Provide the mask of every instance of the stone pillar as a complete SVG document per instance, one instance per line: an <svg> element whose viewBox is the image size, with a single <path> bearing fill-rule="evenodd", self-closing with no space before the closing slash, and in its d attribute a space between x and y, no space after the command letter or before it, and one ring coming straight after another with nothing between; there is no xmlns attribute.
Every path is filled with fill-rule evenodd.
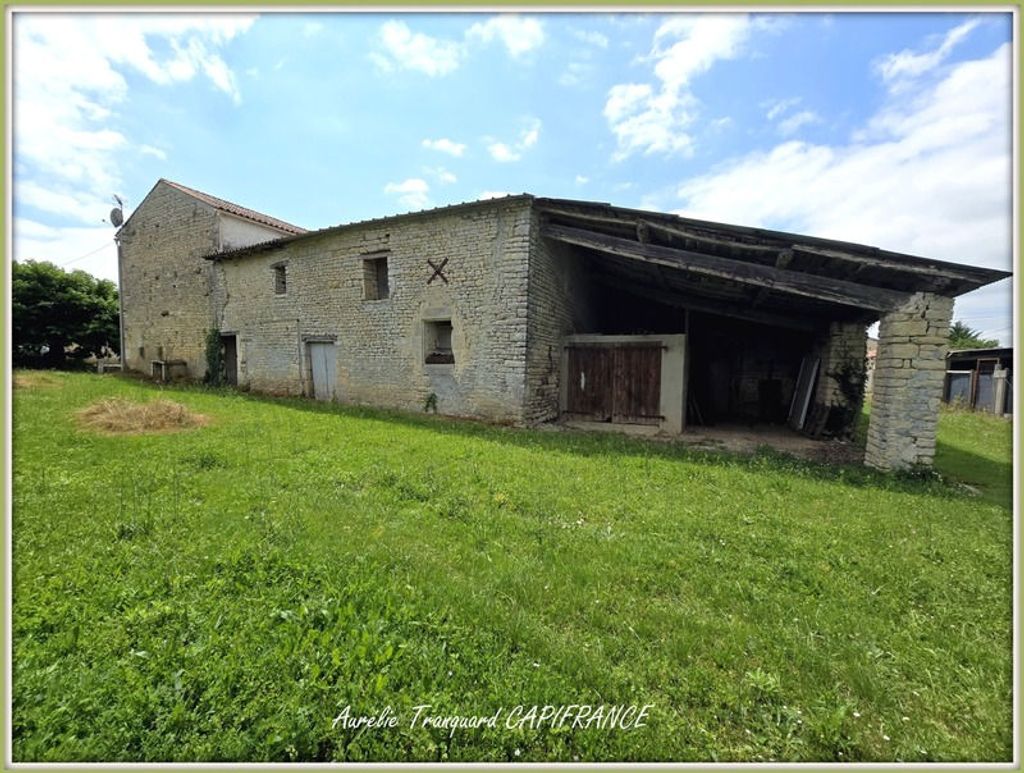
<svg viewBox="0 0 1024 773"><path fill-rule="evenodd" d="M945 375L945 358L954 299L930 293L914 293L903 306L881 317L865 462L869 466L885 470L898 470L931 465L934 457L936 428Z"/></svg>

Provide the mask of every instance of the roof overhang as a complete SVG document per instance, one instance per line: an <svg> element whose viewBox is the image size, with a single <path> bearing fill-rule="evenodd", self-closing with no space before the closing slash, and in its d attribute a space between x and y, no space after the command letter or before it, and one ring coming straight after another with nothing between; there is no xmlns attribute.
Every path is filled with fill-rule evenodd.
<svg viewBox="0 0 1024 773"><path fill-rule="evenodd" d="M599 284L646 297L656 302L778 326L812 329L827 321L837 320L870 322L905 302L914 292L928 292L953 297L1012 275L1008 272L929 259L847 242L685 218L674 215L615 207L608 204L572 200L538 198L535 203L542 215L542 237L575 249L592 260L594 278Z"/></svg>

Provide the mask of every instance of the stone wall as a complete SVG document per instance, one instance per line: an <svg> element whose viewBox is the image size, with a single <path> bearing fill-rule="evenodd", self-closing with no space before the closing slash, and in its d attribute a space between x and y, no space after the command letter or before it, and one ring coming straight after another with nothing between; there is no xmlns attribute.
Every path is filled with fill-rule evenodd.
<svg viewBox="0 0 1024 773"><path fill-rule="evenodd" d="M915 293L902 307L883 316L880 325L865 463L876 468L894 470L931 465L934 457L936 428L944 380L949 325L952 315L953 299L929 293Z"/></svg>
<svg viewBox="0 0 1024 773"><path fill-rule="evenodd" d="M851 435L862 409L866 374L866 352L867 338L866 325L855 322L831 322L816 343L816 350L820 359L817 384L805 428L811 434L832 437L847 437Z"/></svg>
<svg viewBox="0 0 1024 773"><path fill-rule="evenodd" d="M338 398L343 401L421 411L432 394L438 413L521 422L525 380L528 258L531 200L519 198L482 203L478 206L404 216L341 228L254 254L220 261L218 294L223 305L219 329L239 336L239 383L260 391L310 395L307 340L335 340ZM428 323L437 320L451 320L453 364L426 364ZM365 299L365 260L387 258L389 294L384 299ZM287 293L275 294L273 265L286 266ZM439 266L447 259L441 279L427 261Z"/></svg>
<svg viewBox="0 0 1024 773"><path fill-rule="evenodd" d="M534 214L530 240L529 290L526 359L526 398L523 418L528 422L541 422L558 418L560 414L559 385L563 345L566 336L577 333L598 332L595 323L594 292L588 277L584 258L566 246L544 240L540 235L539 215Z"/></svg>
<svg viewBox="0 0 1024 773"><path fill-rule="evenodd" d="M207 330L217 325L217 311L220 307L216 269L205 257L221 248L223 240L222 231L224 220L215 208L162 181L150 191L118 233L122 314L123 360L127 368L149 374L152 360L185 360L188 378L201 379L206 372L205 341ZM228 217L234 224L230 239L234 245L250 244L280 237L282 233L269 227Z"/></svg>
<svg viewBox="0 0 1024 773"><path fill-rule="evenodd" d="M218 225L216 212L212 207L159 182L134 212L119 232L124 342L122 356L127 368L149 373L151 360L183 359L187 362L189 377L201 378L205 372L205 334L213 322L210 288L210 264L201 257L214 251L218 242Z"/></svg>

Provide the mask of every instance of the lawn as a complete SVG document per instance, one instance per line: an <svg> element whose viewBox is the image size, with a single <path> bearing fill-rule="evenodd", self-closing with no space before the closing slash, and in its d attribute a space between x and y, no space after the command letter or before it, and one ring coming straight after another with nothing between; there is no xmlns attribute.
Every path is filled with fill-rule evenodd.
<svg viewBox="0 0 1024 773"><path fill-rule="evenodd" d="M945 479L903 477L810 464L767 452L746 459L615 436L526 430L198 389L164 389L117 376L25 373L13 396L13 749L15 761L556 760L1004 760L1012 759L1010 425L967 414L943 414L937 455ZM176 433L109 436L78 428L73 412L111 395L144 401L166 396L209 418L205 426ZM652 704L642 728L505 727L513 706ZM497 727L453 730L412 724L415 706L426 704L430 715L503 715ZM347 705L352 716L394 711L398 727L350 729L332 722ZM947 478L968 482L982 492L974 496Z"/></svg>

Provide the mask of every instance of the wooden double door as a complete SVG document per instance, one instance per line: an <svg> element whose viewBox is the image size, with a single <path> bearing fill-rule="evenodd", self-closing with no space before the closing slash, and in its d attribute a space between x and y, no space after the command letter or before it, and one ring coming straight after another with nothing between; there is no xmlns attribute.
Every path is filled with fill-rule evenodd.
<svg viewBox="0 0 1024 773"><path fill-rule="evenodd" d="M663 345L653 343L624 345L572 345L568 347L566 412L573 418L595 421L620 423L657 424L664 418L660 412L661 392L661 370Z"/></svg>

